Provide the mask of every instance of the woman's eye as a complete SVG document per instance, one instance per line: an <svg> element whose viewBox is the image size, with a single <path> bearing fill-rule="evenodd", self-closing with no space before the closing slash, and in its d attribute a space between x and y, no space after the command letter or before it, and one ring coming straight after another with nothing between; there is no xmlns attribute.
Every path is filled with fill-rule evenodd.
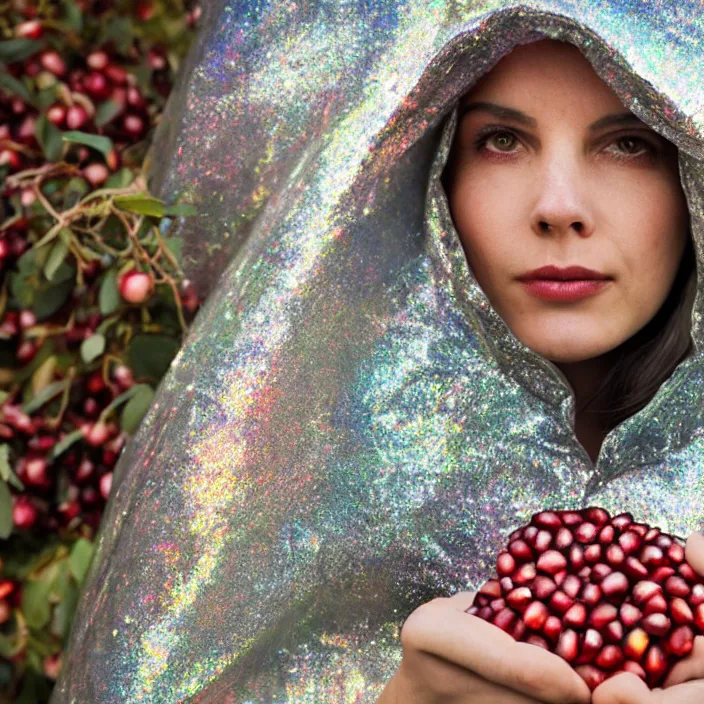
<svg viewBox="0 0 704 704"><path fill-rule="evenodd" d="M632 157L641 156L646 154L653 155L655 150L651 146L645 139L633 136L625 136L617 139L609 146L615 146L619 156L623 156Z"/></svg>
<svg viewBox="0 0 704 704"><path fill-rule="evenodd" d="M483 145L491 144L499 151L511 151L515 146L517 142L516 136L509 132L495 132L495 133L485 136L482 141Z"/></svg>

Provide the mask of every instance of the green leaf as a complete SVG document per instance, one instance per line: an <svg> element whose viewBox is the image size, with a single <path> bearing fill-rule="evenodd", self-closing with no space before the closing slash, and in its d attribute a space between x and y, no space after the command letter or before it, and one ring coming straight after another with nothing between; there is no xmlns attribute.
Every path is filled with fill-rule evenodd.
<svg viewBox="0 0 704 704"><path fill-rule="evenodd" d="M81 357L85 363L90 363L103 354L105 347L106 341L104 336L100 334L94 334L82 342L80 349Z"/></svg>
<svg viewBox="0 0 704 704"><path fill-rule="evenodd" d="M83 27L83 14L81 8L74 2L64 2L64 13L63 20L67 27L73 30L76 34L80 33Z"/></svg>
<svg viewBox="0 0 704 704"><path fill-rule="evenodd" d="M84 538L80 538L72 547L70 557L70 566L71 572L79 586L81 586L92 561L94 550L94 545L89 541Z"/></svg>
<svg viewBox="0 0 704 704"><path fill-rule="evenodd" d="M68 272L71 278L66 280L62 280L66 275L67 262L63 262L54 275L54 281L55 285L49 287L35 292L34 301L32 305L32 310L39 321L44 320L60 309L69 297L74 287L73 277L75 276L75 270L69 267Z"/></svg>
<svg viewBox="0 0 704 704"><path fill-rule="evenodd" d="M10 74L5 72L0 72L0 87L6 92L17 96L27 103L34 104L34 98L25 85L19 80Z"/></svg>
<svg viewBox="0 0 704 704"><path fill-rule="evenodd" d="M122 110L122 106L115 101L110 100L106 100L97 107L94 120L97 126L101 127L112 121L120 112Z"/></svg>
<svg viewBox="0 0 704 704"><path fill-rule="evenodd" d="M105 419L112 411L130 399L139 389L139 385L133 385L133 386L118 396L101 411L100 419Z"/></svg>
<svg viewBox="0 0 704 704"><path fill-rule="evenodd" d="M23 613L30 628L38 630L42 628L49 622L50 614L49 594L51 587L51 581L47 579L38 579L25 582L22 593L21 605Z"/></svg>
<svg viewBox="0 0 704 704"><path fill-rule="evenodd" d="M7 539L10 535L13 529L12 506L12 500L10 491L5 481L0 481L0 539Z"/></svg>
<svg viewBox="0 0 704 704"><path fill-rule="evenodd" d="M74 584L69 582L65 594L55 608L53 614L51 630L58 637L65 641L68 637L76 610L80 591Z"/></svg>
<svg viewBox="0 0 704 704"><path fill-rule="evenodd" d="M127 195L125 196L118 196L114 198L114 203L121 209L136 213L160 218L164 216L165 211L165 207L162 201L151 196L145 195Z"/></svg>
<svg viewBox="0 0 704 704"><path fill-rule="evenodd" d="M106 182L104 187L109 189L116 188L124 188L130 185L134 180L135 176L133 171L126 167L125 166L110 176Z"/></svg>
<svg viewBox="0 0 704 704"><path fill-rule="evenodd" d="M171 253L176 257L177 261L181 262L182 256L182 251L183 241L181 238L172 237L164 239L164 243Z"/></svg>
<svg viewBox="0 0 704 704"><path fill-rule="evenodd" d="M121 418L121 428L131 434L135 432L152 404L154 393L153 389L147 384L138 384L139 389L124 407Z"/></svg>
<svg viewBox="0 0 704 704"><path fill-rule="evenodd" d="M44 266L44 274L49 281L53 281L54 276L62 263L63 263L69 250L67 239L64 235L66 228L60 231L60 237L56 242L52 248Z"/></svg>
<svg viewBox="0 0 704 704"><path fill-rule="evenodd" d="M185 203L178 203L176 204L165 206L165 215L172 216L191 216L199 214L195 206L196 205Z"/></svg>
<svg viewBox="0 0 704 704"><path fill-rule="evenodd" d="M27 58L38 52L43 46L42 42L25 38L17 38L3 41L0 41L0 62L7 63L12 63L22 61Z"/></svg>
<svg viewBox="0 0 704 704"><path fill-rule="evenodd" d="M115 269L110 269L105 275L100 286L99 295L99 305L100 313L104 316L110 315L119 308L121 301L117 284L117 273Z"/></svg>
<svg viewBox="0 0 704 704"><path fill-rule="evenodd" d="M41 408L44 404L64 391L66 384L66 379L54 382L45 387L42 391L35 396L26 404L21 408L25 413L30 414Z"/></svg>
<svg viewBox="0 0 704 704"><path fill-rule="evenodd" d="M66 435L64 438L54 445L49 454L49 459L53 460L64 452L72 445L83 437L83 432L79 429Z"/></svg>
<svg viewBox="0 0 704 704"><path fill-rule="evenodd" d="M114 148L112 140L110 138L98 135L85 133L80 131L67 131L62 134L63 141L82 144L97 150L106 157Z"/></svg>
<svg viewBox="0 0 704 704"><path fill-rule="evenodd" d="M132 339L127 350L131 367L136 377L147 377L157 382L161 380L179 349L180 343L173 338L163 335L138 334Z"/></svg>
<svg viewBox="0 0 704 704"><path fill-rule="evenodd" d="M63 143L61 131L42 114L37 117L35 125L35 135L40 144L45 155L48 161L55 162L61 159L63 152Z"/></svg>

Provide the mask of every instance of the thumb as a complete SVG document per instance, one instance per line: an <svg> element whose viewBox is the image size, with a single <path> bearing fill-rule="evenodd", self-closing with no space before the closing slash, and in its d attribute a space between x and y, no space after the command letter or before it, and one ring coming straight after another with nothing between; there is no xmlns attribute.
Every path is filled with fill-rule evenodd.
<svg viewBox="0 0 704 704"><path fill-rule="evenodd" d="M649 704L652 700L652 694L646 683L633 673L622 673L607 680L596 688L592 695L592 704Z"/></svg>
<svg viewBox="0 0 704 704"><path fill-rule="evenodd" d="M687 561L696 572L702 577L704 577L704 534L698 532L694 532L688 537L685 548L685 557Z"/></svg>

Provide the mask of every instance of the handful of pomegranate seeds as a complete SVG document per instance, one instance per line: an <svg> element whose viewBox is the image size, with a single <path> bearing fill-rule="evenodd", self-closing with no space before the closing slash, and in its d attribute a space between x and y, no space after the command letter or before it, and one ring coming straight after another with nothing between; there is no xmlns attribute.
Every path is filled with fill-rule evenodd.
<svg viewBox="0 0 704 704"><path fill-rule="evenodd" d="M501 550L497 560L497 578L484 583L467 612L494 624L519 641L531 643L556 654L572 665L592 691L603 681L621 672L631 672L641 677L651 689L661 686L674 665L692 650L695 635L704 635L704 582L685 560L685 548L675 537L635 521L629 512L612 517L602 508L590 507L580 511L546 511L533 515L530 524L511 533L508 548Z"/></svg>

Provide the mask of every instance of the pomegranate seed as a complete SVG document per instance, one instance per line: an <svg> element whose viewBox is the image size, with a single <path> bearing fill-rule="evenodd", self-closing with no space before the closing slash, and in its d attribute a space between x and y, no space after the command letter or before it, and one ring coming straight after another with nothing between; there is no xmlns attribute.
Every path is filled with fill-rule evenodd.
<svg viewBox="0 0 704 704"><path fill-rule="evenodd" d="M497 572L499 576L507 576L513 573L516 568L516 562L514 558L510 553L502 551L497 560Z"/></svg>
<svg viewBox="0 0 704 704"><path fill-rule="evenodd" d="M526 608L523 614L523 620L527 627L536 630L540 630L543 626L548 616L548 609L542 602L534 601Z"/></svg>
<svg viewBox="0 0 704 704"><path fill-rule="evenodd" d="M625 559L625 555L622 549L617 544L611 544L607 549L606 554L607 562L613 566L618 567L623 564Z"/></svg>
<svg viewBox="0 0 704 704"><path fill-rule="evenodd" d="M692 590L685 580L680 577L675 576L671 576L664 582L664 588L667 593L679 597L685 597L689 595Z"/></svg>
<svg viewBox="0 0 704 704"><path fill-rule="evenodd" d="M564 614L569 611L574 604L574 599L570 597L561 591L556 591L552 596L550 600L550 605L552 609L560 614Z"/></svg>
<svg viewBox="0 0 704 704"><path fill-rule="evenodd" d="M572 598L576 598L580 590L581 586L581 582L576 575L568 575L563 582L561 586L562 591Z"/></svg>
<svg viewBox="0 0 704 704"><path fill-rule="evenodd" d="M618 609L610 604L604 603L597 606L591 613L589 621L590 625L597 629L602 630L604 626L617 618L618 613Z"/></svg>
<svg viewBox="0 0 704 704"><path fill-rule="evenodd" d="M593 691L606 680L606 673L591 665L582 665L574 669L577 670L576 671L589 687L591 691Z"/></svg>
<svg viewBox="0 0 704 704"><path fill-rule="evenodd" d="M675 569L669 566L663 565L656 568L650 576L650 580L660 584L670 577L676 573Z"/></svg>
<svg viewBox="0 0 704 704"><path fill-rule="evenodd" d="M508 594L506 598L511 607L522 612L534 597L531 590L526 587L518 587Z"/></svg>
<svg viewBox="0 0 704 704"><path fill-rule="evenodd" d="M690 594L689 601L692 606L697 606L704 603L704 584L697 583L692 586L691 596Z"/></svg>
<svg viewBox="0 0 704 704"><path fill-rule="evenodd" d="M554 574L567 566L567 559L559 552L555 550L549 550L540 556L537 562L537 568L549 574Z"/></svg>
<svg viewBox="0 0 704 704"><path fill-rule="evenodd" d="M493 621L494 625L500 628L509 634L518 616L510 608L504 608L496 614Z"/></svg>
<svg viewBox="0 0 704 704"><path fill-rule="evenodd" d="M646 602L643 608L643 612L645 616L655 613L666 613L668 608L668 603L662 594L656 594Z"/></svg>
<svg viewBox="0 0 704 704"><path fill-rule="evenodd" d="M686 580L691 583L698 581L697 575L696 574L690 565L683 561L677 568L680 575Z"/></svg>
<svg viewBox="0 0 704 704"><path fill-rule="evenodd" d="M612 544L615 538L615 530L613 526L607 525L602 528L599 534L598 538L601 543L609 545Z"/></svg>
<svg viewBox="0 0 704 704"><path fill-rule="evenodd" d="M616 672L629 672L635 674L639 677L644 680L646 679L646 673L644 669L636 662L630 660L626 660L622 666L622 669Z"/></svg>
<svg viewBox="0 0 704 704"><path fill-rule="evenodd" d="M623 596L628 591L629 583L627 578L622 572L611 572L601 581L601 588L605 596L610 597L618 596L619 597Z"/></svg>
<svg viewBox="0 0 704 704"><path fill-rule="evenodd" d="M622 665L625 659L622 651L617 645L606 645L596 657L595 664L601 668L608 670L614 669Z"/></svg>
<svg viewBox="0 0 704 704"><path fill-rule="evenodd" d="M593 564L597 562L601 559L601 553L602 549L601 545L597 544L592 544L585 547L584 552L584 557L585 561L589 564Z"/></svg>
<svg viewBox="0 0 704 704"><path fill-rule="evenodd" d="M563 524L561 518L554 512L546 511L538 514L533 518L532 523L539 527L547 529L547 530L556 531L561 528Z"/></svg>
<svg viewBox="0 0 704 704"><path fill-rule="evenodd" d="M555 653L568 662L572 662L578 655L578 635L574 630L568 629L561 634Z"/></svg>
<svg viewBox="0 0 704 704"><path fill-rule="evenodd" d="M643 629L651 635L663 636L670 630L671 622L669 618L664 613L653 613L644 618L641 623Z"/></svg>
<svg viewBox="0 0 704 704"><path fill-rule="evenodd" d="M606 577L612 573L613 571L611 567L603 563L597 563L592 567L591 577L592 581L599 583L603 581Z"/></svg>
<svg viewBox="0 0 704 704"><path fill-rule="evenodd" d="M624 634L624 629L619 620L615 620L608 624L607 624L604 630L604 635L605 639L613 643L619 644L622 642Z"/></svg>
<svg viewBox="0 0 704 704"><path fill-rule="evenodd" d="M555 540L555 546L559 549L563 549L571 546L574 541L574 537L571 531L568 528L562 527L558 530Z"/></svg>
<svg viewBox="0 0 704 704"><path fill-rule="evenodd" d="M624 533L619 537L618 542L625 554L629 554L639 549L642 543L641 537L636 533L630 530Z"/></svg>
<svg viewBox="0 0 704 704"><path fill-rule="evenodd" d="M663 652L660 646L652 645L647 652L644 664L645 670L656 678L663 674L667 666L667 663Z"/></svg>
<svg viewBox="0 0 704 704"><path fill-rule="evenodd" d="M668 652L679 657L685 656L691 652L693 648L694 635L692 629L688 626L684 625L674 630L669 639L665 642L665 647Z"/></svg>
<svg viewBox="0 0 704 704"><path fill-rule="evenodd" d="M499 582L496 580L488 580L480 589L478 593L492 597L497 598L501 596L501 590Z"/></svg>
<svg viewBox="0 0 704 704"><path fill-rule="evenodd" d="M585 584L580 595L580 599L585 603L594 606L602 599L602 592L599 586L595 584Z"/></svg>
<svg viewBox="0 0 704 704"><path fill-rule="evenodd" d="M592 542L595 538L597 534L597 527L593 523L585 522L579 526L575 532L575 539L579 542L584 544Z"/></svg>
<svg viewBox="0 0 704 704"><path fill-rule="evenodd" d="M651 581L644 580L637 583L633 588L633 601L637 604L641 604L649 600L653 596L662 592L662 587L659 585Z"/></svg>
<svg viewBox="0 0 704 704"><path fill-rule="evenodd" d="M684 548L680 545L676 543L672 543L668 550L667 554L671 561L679 564L684 561L685 557L685 552Z"/></svg>
<svg viewBox="0 0 704 704"><path fill-rule="evenodd" d="M658 566L663 564L664 555L661 549L652 545L647 545L642 551L640 556L641 562L645 565L651 565Z"/></svg>
<svg viewBox="0 0 704 704"><path fill-rule="evenodd" d="M553 615L549 615L543 627L542 631L550 641L555 642L559 637L562 631L562 624L559 618Z"/></svg>
<svg viewBox="0 0 704 704"><path fill-rule="evenodd" d="M504 577L499 580L500 581L501 589L503 594L507 594L511 592L514 588L513 581L508 577Z"/></svg>
<svg viewBox="0 0 704 704"><path fill-rule="evenodd" d="M537 598L544 601L548 597L556 591L557 587L556 583L549 577L542 575L538 575L535 579L531 587L531 589Z"/></svg>
<svg viewBox="0 0 704 704"><path fill-rule="evenodd" d="M587 614L585 606L580 603L575 603L566 613L564 616L563 622L567 625L573 626L578 628L583 627L586 621Z"/></svg>
<svg viewBox="0 0 704 704"><path fill-rule="evenodd" d="M634 659L640 661L650 642L650 639L646 631L641 628L636 628L629 633L626 639L624 646L625 654Z"/></svg>

